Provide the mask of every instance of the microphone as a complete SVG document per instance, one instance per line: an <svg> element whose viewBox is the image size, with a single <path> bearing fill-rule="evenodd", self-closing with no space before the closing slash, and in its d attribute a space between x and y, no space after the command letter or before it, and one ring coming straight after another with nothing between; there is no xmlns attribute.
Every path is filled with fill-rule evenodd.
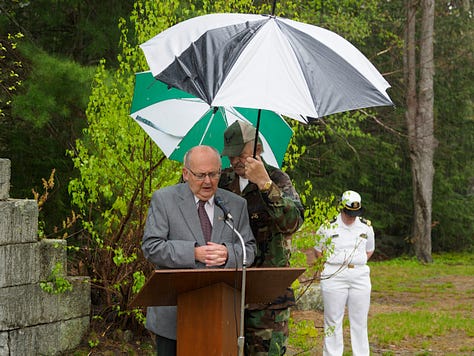
<svg viewBox="0 0 474 356"><path fill-rule="evenodd" d="M233 218L229 211L224 204L224 203L221 197L217 196L215 196L214 201L217 206L223 211L225 220L229 220L233 221Z"/></svg>

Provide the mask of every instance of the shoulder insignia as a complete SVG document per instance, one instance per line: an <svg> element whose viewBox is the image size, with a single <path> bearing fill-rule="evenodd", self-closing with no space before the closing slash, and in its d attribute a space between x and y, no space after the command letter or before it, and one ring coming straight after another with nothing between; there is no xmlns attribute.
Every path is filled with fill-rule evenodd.
<svg viewBox="0 0 474 356"><path fill-rule="evenodd" d="M369 226L371 226L371 221L367 219L363 218L360 218L360 221L365 224Z"/></svg>

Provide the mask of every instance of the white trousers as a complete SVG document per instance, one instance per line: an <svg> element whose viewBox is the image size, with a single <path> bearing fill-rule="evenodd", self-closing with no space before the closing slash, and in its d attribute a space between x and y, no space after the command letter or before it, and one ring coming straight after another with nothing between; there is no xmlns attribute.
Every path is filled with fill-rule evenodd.
<svg viewBox="0 0 474 356"><path fill-rule="evenodd" d="M353 356L369 356L370 352L369 347L367 327L367 321L370 304L371 283L370 278L370 269L367 265L350 268L345 267L334 275L331 274L341 267L328 265L324 268L323 277L331 276L327 279L321 279L321 288L324 305L324 328L325 332L323 354L325 356L339 356L343 355L344 348L343 335L343 320L346 306L347 304L350 328L351 343Z"/></svg>

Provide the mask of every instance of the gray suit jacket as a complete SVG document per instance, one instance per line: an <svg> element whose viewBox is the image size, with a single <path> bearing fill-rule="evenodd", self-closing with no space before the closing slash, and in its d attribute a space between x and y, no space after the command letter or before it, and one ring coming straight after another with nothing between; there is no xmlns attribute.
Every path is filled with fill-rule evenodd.
<svg viewBox="0 0 474 356"><path fill-rule="evenodd" d="M206 268L205 265L195 260L194 255L194 248L205 244L193 194L186 183L183 183L164 188L154 192L149 209L142 244L142 249L146 259L153 263L157 269ZM246 200L235 194L219 188L215 195L221 197L233 217L235 229L240 232L245 242L248 266L252 264L256 250L256 243L250 227ZM228 248L228 260L222 268L234 268L242 266L242 246L237 236L225 223L222 218L224 213L215 205L211 241L223 244ZM147 308L146 327L155 334L172 339L176 339L176 306L167 307L151 307Z"/></svg>

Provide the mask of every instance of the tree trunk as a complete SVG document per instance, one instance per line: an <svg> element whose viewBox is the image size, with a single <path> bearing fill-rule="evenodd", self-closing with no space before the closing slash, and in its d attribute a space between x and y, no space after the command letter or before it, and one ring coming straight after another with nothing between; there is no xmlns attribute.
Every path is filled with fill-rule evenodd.
<svg viewBox="0 0 474 356"><path fill-rule="evenodd" d="M432 195L434 171L433 159L436 142L434 135L433 100L433 77L434 73L433 50L434 16L434 0L421 0L421 27L419 35L419 67L416 62L416 18L418 1L408 0L407 5L407 13L406 42L404 63L407 88L407 110L406 114L412 173L412 177L414 212L414 218L412 236L412 241L417 258L423 262L432 262L431 247L432 201Z"/></svg>

